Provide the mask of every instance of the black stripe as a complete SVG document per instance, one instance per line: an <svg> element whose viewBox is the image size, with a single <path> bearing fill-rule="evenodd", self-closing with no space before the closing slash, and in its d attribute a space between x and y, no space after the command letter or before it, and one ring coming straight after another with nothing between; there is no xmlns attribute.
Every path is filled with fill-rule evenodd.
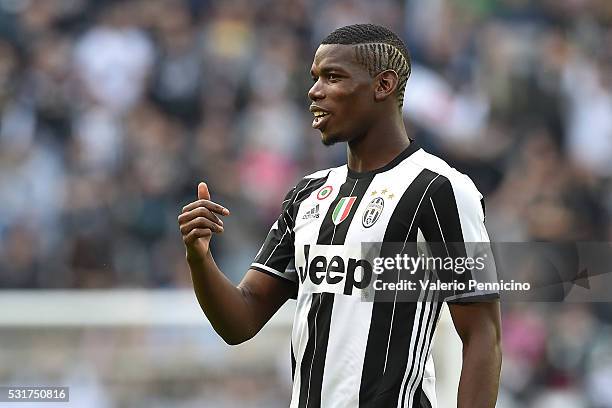
<svg viewBox="0 0 612 408"><path fill-rule="evenodd" d="M483 212L483 216L486 217L486 208L484 199L483 197L480 201L482 210Z"/></svg>
<svg viewBox="0 0 612 408"><path fill-rule="evenodd" d="M409 348L416 311L416 303L406 301L400 297L394 305L395 293L377 291L374 302L361 379L360 394L360 407L388 407L396 405L401 389L401 384L407 365ZM438 174L424 169L408 187L400 199L389 221L381 250L381 256L395 256L398 250L397 243L403 243L407 236L407 245L403 252L413 256L417 255L416 246L417 229L419 213L415 216L417 209L420 214L425 199L424 194L434 187L432 182ZM395 282L398 278L397 271L390 271L379 276L385 282ZM399 279L409 279L409 271L401 269ZM420 274L415 274L411 279L415 279ZM414 217L414 223L410 229ZM385 369L385 358L387 362Z"/></svg>
<svg viewBox="0 0 612 408"><path fill-rule="evenodd" d="M321 393L323 377L323 370L326 356L333 305L334 294L330 293L313 293L311 307L308 314L308 320L309 338L301 362L300 370L301 382L298 408L317 408L321 407Z"/></svg>
<svg viewBox="0 0 612 408"><path fill-rule="evenodd" d="M296 381L295 380L296 362L294 350L293 345L293 341L290 342L291 346L291 361L292 377L292 381Z"/></svg>
<svg viewBox="0 0 612 408"><path fill-rule="evenodd" d="M432 408L432 407L431 403L422 389L422 380L415 393L415 395L413 401L413 408Z"/></svg>

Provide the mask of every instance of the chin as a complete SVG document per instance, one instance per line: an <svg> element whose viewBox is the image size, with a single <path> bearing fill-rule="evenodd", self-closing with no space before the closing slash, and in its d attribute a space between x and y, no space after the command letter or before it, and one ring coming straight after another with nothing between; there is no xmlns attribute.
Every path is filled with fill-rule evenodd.
<svg viewBox="0 0 612 408"><path fill-rule="evenodd" d="M340 143L346 141L339 135L332 135L325 133L322 132L321 139L322 144L326 146L331 146L337 143Z"/></svg>
<svg viewBox="0 0 612 408"><path fill-rule="evenodd" d="M331 146L338 142L337 141L330 138L327 138L323 136L321 140L323 145L327 146Z"/></svg>

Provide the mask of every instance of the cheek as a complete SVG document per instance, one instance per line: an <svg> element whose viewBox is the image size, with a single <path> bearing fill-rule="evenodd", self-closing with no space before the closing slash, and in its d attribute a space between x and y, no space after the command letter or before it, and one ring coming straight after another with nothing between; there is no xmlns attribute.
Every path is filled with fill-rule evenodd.
<svg viewBox="0 0 612 408"><path fill-rule="evenodd" d="M371 95L369 87L364 84L360 84L341 89L337 89L333 98L338 102L336 111L342 119L338 125L344 129L349 128L360 127L369 122L369 118L372 114L371 109Z"/></svg>
<svg viewBox="0 0 612 408"><path fill-rule="evenodd" d="M355 123L368 123L369 119L372 114L372 109L370 101L363 95L359 95L359 97L352 99L350 104L347 104L350 115L352 119Z"/></svg>

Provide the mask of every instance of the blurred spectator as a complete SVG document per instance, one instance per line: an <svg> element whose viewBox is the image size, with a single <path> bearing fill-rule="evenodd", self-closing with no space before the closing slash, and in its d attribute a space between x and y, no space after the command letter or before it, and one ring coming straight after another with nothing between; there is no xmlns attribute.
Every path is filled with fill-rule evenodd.
<svg viewBox="0 0 612 408"><path fill-rule="evenodd" d="M143 94L145 82L153 61L153 48L149 39L142 29L135 24L137 10L131 2L116 2L101 10L98 22L87 31L75 44L75 58L74 65L78 79L83 82L83 90L87 97L91 98L91 103L101 104L106 108L114 112L122 112L134 105Z"/></svg>

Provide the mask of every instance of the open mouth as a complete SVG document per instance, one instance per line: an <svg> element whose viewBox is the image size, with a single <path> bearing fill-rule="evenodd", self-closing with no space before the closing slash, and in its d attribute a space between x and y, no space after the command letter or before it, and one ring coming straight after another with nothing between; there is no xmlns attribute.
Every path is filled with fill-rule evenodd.
<svg viewBox="0 0 612 408"><path fill-rule="evenodd" d="M314 118L312 123L312 127L316 129L320 129L324 124L327 120L327 118L331 115L327 112L321 111L315 111L313 112Z"/></svg>

